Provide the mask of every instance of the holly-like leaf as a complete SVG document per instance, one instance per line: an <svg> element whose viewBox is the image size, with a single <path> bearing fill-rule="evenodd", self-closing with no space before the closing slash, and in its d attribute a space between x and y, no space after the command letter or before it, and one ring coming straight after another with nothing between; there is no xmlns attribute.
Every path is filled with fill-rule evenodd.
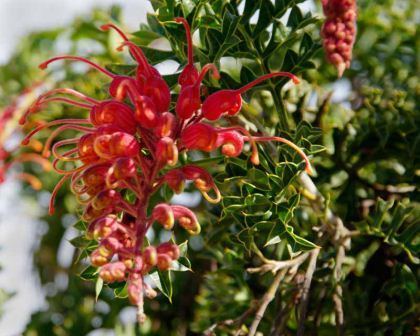
<svg viewBox="0 0 420 336"><path fill-rule="evenodd" d="M158 289L168 298L169 302L172 302L172 297L173 291L171 277L171 271L162 271L158 270L150 274L150 276L152 280Z"/></svg>

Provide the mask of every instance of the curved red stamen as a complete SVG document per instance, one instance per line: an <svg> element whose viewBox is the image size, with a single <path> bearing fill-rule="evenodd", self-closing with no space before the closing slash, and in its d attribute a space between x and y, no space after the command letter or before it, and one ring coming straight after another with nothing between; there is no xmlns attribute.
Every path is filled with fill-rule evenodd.
<svg viewBox="0 0 420 336"><path fill-rule="evenodd" d="M25 136L25 137L21 142L22 145L28 145L29 142L32 137L39 132L44 129L47 128L54 126L64 124L77 126L76 125L90 124L90 121L86 119L61 119L59 120L55 120L39 126L37 127Z"/></svg>
<svg viewBox="0 0 420 336"><path fill-rule="evenodd" d="M178 23L182 23L185 29L186 33L187 42L188 50L188 64L192 65L193 63L193 47L191 31L190 27L187 20L185 18L181 17L178 17L173 20Z"/></svg>
<svg viewBox="0 0 420 336"><path fill-rule="evenodd" d="M121 37L124 41L128 41L129 40L125 34L119 27L114 24L105 24L99 27L103 31L107 31L111 29L114 29Z"/></svg>
<svg viewBox="0 0 420 336"><path fill-rule="evenodd" d="M101 103L97 100L89 97L75 90L67 88L57 88L59 89L54 89L47 92L38 97L38 98L28 109L22 116L19 121L22 126L26 121L29 114L35 111L38 106L44 103L46 98L56 94L69 94L85 101L94 105ZM66 99L65 103L66 102L73 105L79 106L82 103L71 100L71 101L64 97L58 97L61 99ZM80 107L85 107L84 105Z"/></svg>
<svg viewBox="0 0 420 336"><path fill-rule="evenodd" d="M71 155L78 152L78 148L73 148L72 150L68 151L66 156L62 155L58 152L58 148L64 146L71 144L75 144L78 143L79 139L69 139L67 140L63 140L56 143L52 148L52 152L55 158L59 159L63 161L75 161L79 159L79 157L70 157L70 155Z"/></svg>
<svg viewBox="0 0 420 336"><path fill-rule="evenodd" d="M39 105L40 105L52 102L62 102L75 106L83 108L90 110L93 106L94 105L88 104L87 104L75 101L68 98L62 97L55 97L53 98L48 98L42 101Z"/></svg>
<svg viewBox="0 0 420 336"><path fill-rule="evenodd" d="M70 187L71 191L77 195L78 194L82 194L86 192L87 188L88 187L83 184L82 184L78 186L79 183L83 177L83 171L81 171L77 173L72 175L71 180Z"/></svg>
<svg viewBox="0 0 420 336"><path fill-rule="evenodd" d="M31 174L22 172L23 173L19 173L15 176L19 179L25 181L30 184L33 189L36 190L40 190L42 186L42 182L35 176Z"/></svg>
<svg viewBox="0 0 420 336"><path fill-rule="evenodd" d="M22 153L11 162L10 164L28 162L33 162L38 164L46 171L52 170L51 169L51 165L50 161L49 161L40 155L35 153Z"/></svg>
<svg viewBox="0 0 420 336"><path fill-rule="evenodd" d="M87 166L88 165L83 165L70 170L64 170L57 167L57 165L62 161L58 159L54 159L52 164L55 171L58 173L62 175L71 175L80 171L86 168ZM74 149L71 150L62 154L64 156L69 155L73 153Z"/></svg>
<svg viewBox="0 0 420 336"><path fill-rule="evenodd" d="M299 78L292 74L287 72L277 72L273 73L270 73L262 76L247 84L241 88L240 88L234 91L241 94L250 89L254 86L268 79L281 76L291 78L294 83L295 84L299 84L300 82Z"/></svg>
<svg viewBox="0 0 420 336"><path fill-rule="evenodd" d="M123 46L127 46L133 54L136 60L143 68L146 71L147 75L151 75L150 69L151 65L148 62L141 48L132 42L130 41L124 41L118 49L119 50L121 50Z"/></svg>
<svg viewBox="0 0 420 336"><path fill-rule="evenodd" d="M60 60L66 60L79 61L83 62L87 64L108 76L112 78L116 78L116 75L97 64L85 58L77 56L65 55L61 56L54 57L44 62L39 65L39 68L43 70L47 68L48 67L50 63Z"/></svg>
<svg viewBox="0 0 420 336"><path fill-rule="evenodd" d="M204 65L201 71L197 80L196 85L200 85L203 80L205 75L211 70L212 72L212 77L217 80L220 79L220 74L217 68L213 63L209 63L209 64Z"/></svg>
<svg viewBox="0 0 420 336"><path fill-rule="evenodd" d="M46 98L56 94L67 94L72 95L76 97L96 105L100 103L101 102L84 94L80 92L70 88L57 88L46 92L39 97L40 98Z"/></svg>
<svg viewBox="0 0 420 336"><path fill-rule="evenodd" d="M55 209L54 207L55 199L59 190L69 177L70 176L66 175L62 177L53 190L51 196L49 204L49 214L52 215L54 214Z"/></svg>
<svg viewBox="0 0 420 336"><path fill-rule="evenodd" d="M46 140L42 154L44 157L48 157L50 154L49 150L50 150L51 145L55 138L64 131L67 130L73 130L85 132L89 132L90 133L94 131L94 129L82 126L72 125L63 125L54 130Z"/></svg>
<svg viewBox="0 0 420 336"><path fill-rule="evenodd" d="M300 147L299 147L292 142L286 139L281 137L277 137L273 136L274 137L253 137L255 141L259 142L270 141L277 141L286 144L297 152L302 158L305 162L305 170L308 174L312 174L313 171L308 157L307 156Z"/></svg>

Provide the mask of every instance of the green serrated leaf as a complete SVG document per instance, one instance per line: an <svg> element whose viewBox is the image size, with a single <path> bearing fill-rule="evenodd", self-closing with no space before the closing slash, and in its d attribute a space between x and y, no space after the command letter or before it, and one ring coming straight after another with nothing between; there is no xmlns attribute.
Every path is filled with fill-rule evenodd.
<svg viewBox="0 0 420 336"><path fill-rule="evenodd" d="M170 302L172 302L172 293L173 289L172 288L171 275L171 271L162 271L158 270L158 271L152 273L150 276L152 280L155 284L158 289L167 297Z"/></svg>
<svg viewBox="0 0 420 336"><path fill-rule="evenodd" d="M86 248L92 242L85 237L84 233L83 235L78 236L68 241L75 247L78 248Z"/></svg>
<svg viewBox="0 0 420 336"><path fill-rule="evenodd" d="M129 76L134 74L136 67L135 65L131 65L115 64L109 64L105 66L105 68L115 74Z"/></svg>
<svg viewBox="0 0 420 336"><path fill-rule="evenodd" d="M127 284L126 282L122 282L115 285L118 287L114 288L114 293L115 297L120 298L126 298L128 297Z"/></svg>
<svg viewBox="0 0 420 336"><path fill-rule="evenodd" d="M84 221L80 220L78 221L74 224L73 223L73 227L80 231L86 231L87 227L87 225Z"/></svg>
<svg viewBox="0 0 420 336"><path fill-rule="evenodd" d="M79 275L82 279L87 280L91 280L96 278L99 271L96 267L90 266L89 266L83 270Z"/></svg>
<svg viewBox="0 0 420 336"><path fill-rule="evenodd" d="M185 257L187 253L188 249L188 240L185 240L184 242L178 245L180 253L181 258L182 257Z"/></svg>
<svg viewBox="0 0 420 336"><path fill-rule="evenodd" d="M148 30L141 30L134 33L132 34L136 37L133 40L134 43L144 46L146 46L155 40L161 37L161 35L155 32Z"/></svg>

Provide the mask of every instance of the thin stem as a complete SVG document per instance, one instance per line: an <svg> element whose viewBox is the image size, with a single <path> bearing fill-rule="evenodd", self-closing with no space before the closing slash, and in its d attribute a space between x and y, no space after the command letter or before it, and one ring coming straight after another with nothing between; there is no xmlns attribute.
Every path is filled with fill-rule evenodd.
<svg viewBox="0 0 420 336"><path fill-rule="evenodd" d="M336 280L336 284L335 291L333 295L333 299L335 307L335 311L337 330L337 334L340 336L344 335L344 316L342 298L343 293L341 283L340 285L341 279L341 272L342 266L345 256L345 248L341 243L338 248L336 259L336 264L334 270L334 279Z"/></svg>
<svg viewBox="0 0 420 336"><path fill-rule="evenodd" d="M284 270L277 272L272 284L270 286L268 290L264 295L261 301L260 307L259 308L249 330L248 336L253 336L256 334L258 326L262 319L269 304L274 298L279 286L287 271L285 268Z"/></svg>
<svg viewBox="0 0 420 336"><path fill-rule="evenodd" d="M316 248L311 252L308 266L302 290L301 299L299 310L299 324L297 334L297 336L303 336L305 328L305 323L309 298L309 291L311 284L313 275L315 271L317 258L319 254L320 249Z"/></svg>

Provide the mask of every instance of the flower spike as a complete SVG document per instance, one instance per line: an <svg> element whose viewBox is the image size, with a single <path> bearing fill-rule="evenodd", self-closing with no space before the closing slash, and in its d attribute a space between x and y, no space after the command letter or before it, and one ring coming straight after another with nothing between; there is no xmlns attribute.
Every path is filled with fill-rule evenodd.
<svg viewBox="0 0 420 336"><path fill-rule="evenodd" d="M144 298L154 298L157 293L144 280L149 272L170 270L178 265L174 262L180 258L180 247L173 241L149 245L146 235L153 225L160 225L167 230L173 230L175 222L192 235L200 233L201 228L195 213L187 207L165 203L155 204L155 194L160 192L164 183L176 193L182 192L186 181L191 181L209 203L218 203L223 198L213 177L207 170L199 166L187 164L189 151L211 152L218 149L227 157L237 157L243 152L245 142L249 142L251 149L250 161L254 164L259 163L257 142L275 141L282 142L293 148L305 161L307 172L311 169L308 157L298 146L281 137L255 136L244 128L232 122L228 127L202 122L202 118L215 121L224 115L235 115L240 111L243 93L264 81L274 77L283 76L290 78L296 85L299 81L293 74L282 72L267 74L235 90L221 90L210 95L202 84L203 80L208 73L215 79L221 78L215 64L205 64L199 72L194 64L193 45L191 30L186 18L175 18L175 22L184 25L188 50L187 62L178 79L180 90L176 101L172 100L170 88L160 73L148 61L144 49L129 40L126 34L117 26L111 23L100 26L103 31L113 30L123 39L118 51L126 47L137 63L136 73L131 76L114 74L101 66L82 57L65 55L52 58L41 64L40 68L45 69L53 62L61 60L81 61L98 70L111 79L106 100L96 100L74 90L66 88L50 90L24 106L30 106L19 120L24 124L29 114L37 112L48 103L60 102L72 105L80 109L87 109L89 116L85 119L65 119L36 124L21 142L26 145L30 144L32 137L42 130L53 128L44 142L36 146L39 154L24 154L14 161L0 146L0 184L8 167L14 162L30 160L40 164L46 169L51 168L63 176L52 192L50 203L50 213L54 213L54 202L60 189L66 181L70 180L70 189L83 210L81 218L87 222L86 238L96 240L95 247L90 256L91 264L98 269L99 278L108 283L119 281L126 282L129 301L137 306L139 322L144 322ZM35 187L40 187L40 183L34 176L22 174L21 178L25 179ZM0 118L0 130L11 115L11 110L7 110ZM79 133L75 136L65 137L68 130ZM52 165L44 158L52 155ZM202 96L208 96L202 103Z"/></svg>

